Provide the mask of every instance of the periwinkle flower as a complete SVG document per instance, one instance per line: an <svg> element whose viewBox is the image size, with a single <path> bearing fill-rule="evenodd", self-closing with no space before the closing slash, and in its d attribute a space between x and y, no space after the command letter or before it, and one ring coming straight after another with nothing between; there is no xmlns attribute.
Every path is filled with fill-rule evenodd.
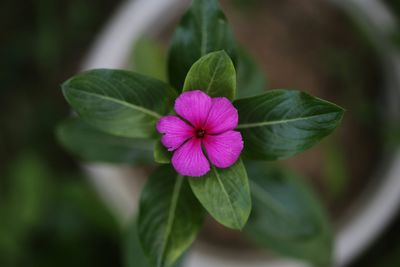
<svg viewBox="0 0 400 267"><path fill-rule="evenodd" d="M156 127L158 131L163 134L161 142L169 151L173 151L173 156L171 161L173 166L178 173L185 176L199 177L205 175L210 169L210 163L219 168L227 168L234 164L238 159L243 148L243 142L241 134L237 131L234 131L238 124L238 112L229 100L224 97L218 97L212 98L202 91L196 90L182 93L176 100L174 108L177 116L172 115L164 116L159 120Z"/></svg>

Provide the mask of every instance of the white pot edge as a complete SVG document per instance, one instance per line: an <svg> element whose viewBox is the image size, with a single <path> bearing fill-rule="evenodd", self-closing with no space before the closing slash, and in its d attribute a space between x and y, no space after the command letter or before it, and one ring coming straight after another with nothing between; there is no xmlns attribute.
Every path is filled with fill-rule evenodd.
<svg viewBox="0 0 400 267"><path fill-rule="evenodd" d="M152 24L161 18L164 23L168 21L181 12L189 0L160 0L156 1L142 0L128 0L120 6L96 41L82 65L82 69L103 68L120 68L126 61L126 56L130 52L131 44L145 32L155 25ZM335 266L344 266L361 253L380 234L396 213L400 205L400 151L398 151L385 171L386 178L374 190L374 194L362 198L356 206L350 220L341 226L337 233L336 238L334 257ZM137 195L131 193L132 181L127 180L123 170L112 166L102 165L84 165L91 181L110 208L121 221L127 221L136 209ZM187 267L202 267L206 266L221 267L240 267L244 266L253 267L299 267L308 265L297 261L283 260L258 259L249 261L241 256L235 255L226 256L222 253L211 253L203 246L195 245L186 262ZM393 19L388 11L381 2L374 0L330 0L345 7L350 4L359 7L362 16L366 17L378 28L386 29L393 26ZM395 63L397 70L396 75L400 78L400 60L396 59ZM136 186L135 191L139 191L141 186Z"/></svg>

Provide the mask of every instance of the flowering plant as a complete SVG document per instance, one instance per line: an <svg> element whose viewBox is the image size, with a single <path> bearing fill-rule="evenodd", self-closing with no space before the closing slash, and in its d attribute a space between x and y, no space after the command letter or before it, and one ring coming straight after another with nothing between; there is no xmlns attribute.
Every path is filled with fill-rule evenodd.
<svg viewBox="0 0 400 267"><path fill-rule="evenodd" d="M62 85L62 91L67 101L79 116L62 123L58 130L60 141L68 149L85 159L102 161L131 163L146 160L143 153L154 139L154 160L162 165L151 174L142 192L139 207L139 213L135 224L140 250L131 253L144 253L146 266L171 266L177 261L195 239L201 227L206 211L220 224L233 229L242 229L257 242L285 255L306 259L318 265L326 264L330 260L332 239L331 230L324 213L308 188L292 174L260 162L287 158L311 147L334 130L339 125L344 110L336 105L296 90L265 90L263 83L253 81L263 79L261 72L244 51L238 48L228 24L216 0L194 0L174 34L169 52L168 67L169 84L151 77L124 70L100 69L86 71L71 78Z"/></svg>

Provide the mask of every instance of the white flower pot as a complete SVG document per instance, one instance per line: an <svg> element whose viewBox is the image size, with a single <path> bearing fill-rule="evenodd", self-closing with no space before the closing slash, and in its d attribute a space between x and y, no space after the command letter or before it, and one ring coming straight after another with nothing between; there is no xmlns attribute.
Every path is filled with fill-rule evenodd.
<svg viewBox="0 0 400 267"><path fill-rule="evenodd" d="M335 266L344 266L361 253L368 245L372 243L392 219L400 204L400 150L382 160L381 168L375 174L380 179L373 179L374 183L366 186L364 191L352 205L351 213L337 231L334 255ZM122 68L131 50L132 43L144 33L152 32L156 34L163 25L167 25L182 12L190 2L186 0L137 0L124 2L117 11L99 36L82 65L82 69L101 68ZM380 0L330 0L335 4L343 8L359 21L367 25L371 36L375 36L376 44L383 48L382 58L383 68L387 70L385 77L385 87L387 98L386 115L394 120L399 119L400 109L398 89L400 85L400 57L392 47L384 41L383 37L388 36L395 27L394 19ZM92 165L84 166L91 180L103 198L122 223L132 216L137 208L137 199L142 186L141 179L131 179L145 175L138 170L104 165ZM198 243L193 247L186 260L186 267L262 267L284 267L307 266L305 263L283 259L272 259L254 252L232 253L228 250L211 248L206 244Z"/></svg>

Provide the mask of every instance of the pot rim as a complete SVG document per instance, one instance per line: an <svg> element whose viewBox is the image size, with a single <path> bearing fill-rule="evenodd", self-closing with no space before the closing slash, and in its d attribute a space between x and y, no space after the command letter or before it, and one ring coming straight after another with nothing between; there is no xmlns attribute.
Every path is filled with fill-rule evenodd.
<svg viewBox="0 0 400 267"><path fill-rule="evenodd" d="M400 206L400 149L396 150L389 158L385 166L381 166L375 176L384 177L380 179L375 179L354 202L346 220L338 227L335 239L334 260L334 266L344 266L353 260L372 243L392 220ZM141 37L144 32L158 32L157 24L170 22L188 6L189 0L167 0L159 1L137 0L126 0L117 10L100 34L81 65L81 69L104 68L121 68L125 62L134 41ZM87 164L83 166L90 180L117 218L123 223L127 222L136 209L137 198L141 185L132 185L132 181L127 180L124 168L112 166L105 164ZM211 266L216 267L239 267L243 266L254 267L268 266L273 267L292 267L309 266L305 263L297 260L273 259L263 256L249 257L249 255L234 253L227 254L223 249L217 252L203 244L196 244L187 257L186 266L191 267ZM387 37L396 29L394 18L384 4L375 0L326 0L344 9L360 23L368 25L367 29L370 36ZM389 118L394 119L399 119L398 88L400 84L400 56L398 52L381 38L374 38L375 44L384 51L381 55L387 82L386 86ZM143 175L138 172L134 175Z"/></svg>

